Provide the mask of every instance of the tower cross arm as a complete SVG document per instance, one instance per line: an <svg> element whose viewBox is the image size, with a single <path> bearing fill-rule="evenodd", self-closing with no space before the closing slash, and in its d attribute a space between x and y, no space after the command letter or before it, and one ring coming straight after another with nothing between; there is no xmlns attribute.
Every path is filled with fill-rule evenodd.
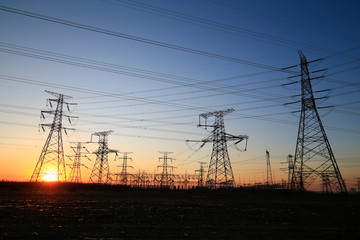
<svg viewBox="0 0 360 240"><path fill-rule="evenodd" d="M57 93L50 91L46 90L44 91L54 96L58 97L62 95L64 98L71 98L73 97L66 95Z"/></svg>
<svg viewBox="0 0 360 240"><path fill-rule="evenodd" d="M108 153L115 153L117 155L119 151L118 150L108 149L105 151ZM94 150L93 154L98 154L104 152L104 151L100 149L99 151L99 149L95 151Z"/></svg>
<svg viewBox="0 0 360 240"><path fill-rule="evenodd" d="M200 117L207 118L211 116L216 116L220 114L225 115L230 113L236 110L232 109L234 108L229 108L229 109L218 111L211 112L205 113L199 115Z"/></svg>
<svg viewBox="0 0 360 240"><path fill-rule="evenodd" d="M53 114L57 111L53 110L41 110L41 114L43 118L45 116L43 115L44 113L49 114Z"/></svg>
<svg viewBox="0 0 360 240"><path fill-rule="evenodd" d="M238 141L234 143L237 144L244 140L248 140L249 136L248 138L248 135L236 135L226 134L226 140L229 141Z"/></svg>
<svg viewBox="0 0 360 240"><path fill-rule="evenodd" d="M198 140L185 140L185 142L194 142L201 143L203 144L199 147L202 148L206 143L211 142L213 142L213 137L211 134L210 136L204 139Z"/></svg>
<svg viewBox="0 0 360 240"><path fill-rule="evenodd" d="M110 131L104 131L100 132L92 133L92 137L93 135L96 136L107 136L111 133L115 131L112 130L108 130Z"/></svg>
<svg viewBox="0 0 360 240"><path fill-rule="evenodd" d="M114 153L118 154L119 151L117 150L112 149L108 149L108 153Z"/></svg>

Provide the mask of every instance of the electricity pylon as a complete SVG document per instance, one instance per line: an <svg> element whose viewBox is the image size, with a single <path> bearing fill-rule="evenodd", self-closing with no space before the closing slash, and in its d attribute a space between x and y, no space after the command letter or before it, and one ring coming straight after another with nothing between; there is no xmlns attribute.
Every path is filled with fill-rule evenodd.
<svg viewBox="0 0 360 240"><path fill-rule="evenodd" d="M321 177L322 181L322 192L325 193L331 193L333 192L332 189L329 177L326 173L323 173Z"/></svg>
<svg viewBox="0 0 360 240"><path fill-rule="evenodd" d="M287 167L285 168L281 168L282 171L286 171L288 175L287 182L287 189L293 189L293 187L291 185L291 180L294 166L293 161L293 155L289 154L287 156L287 161L285 162L280 162L283 164L287 164Z"/></svg>
<svg viewBox="0 0 360 240"><path fill-rule="evenodd" d="M271 169L270 158L270 154L268 150L266 150L266 154L267 166L267 180L266 184L269 185L273 185L273 181Z"/></svg>
<svg viewBox="0 0 360 240"><path fill-rule="evenodd" d="M313 93L310 75L308 67L308 63L305 57L301 51L298 52L301 60L301 110L296 147L294 161L294 168L292 176L292 181L291 185L297 190L303 191L307 189L318 177L326 183L328 189L330 186L332 190L346 194L347 190L336 161L319 115Z"/></svg>
<svg viewBox="0 0 360 240"><path fill-rule="evenodd" d="M72 129L63 127L62 122L62 117L67 117L70 123L72 116L63 113L63 105L67 103L67 108L70 113L69 105L74 104L65 102L64 99L70 98L72 97L61 94L45 90L46 92L58 98L55 99L46 99L52 109L54 105L51 103L56 103L56 108L53 110L41 111L41 118L45 119L45 114L50 114L54 115L52 124L42 124L38 125L45 131L45 127L49 127L51 128L48 136L38 160L36 166L30 179L30 181L45 181L47 176L52 176L59 181L66 182L66 173L64 156L62 134L62 130L66 131Z"/></svg>
<svg viewBox="0 0 360 240"><path fill-rule="evenodd" d="M91 137L91 143L92 141L92 136L96 136L100 137L98 142L99 146L97 151L93 152L97 157L93 168L90 176L89 183L108 184L111 180L109 167L108 156L109 153L116 153L116 156L118 151L117 150L113 150L108 148L108 135L114 131L109 131L97 132L92 134Z"/></svg>
<svg viewBox="0 0 360 240"><path fill-rule="evenodd" d="M91 160L87 157L89 156L83 154L89 154L91 153L83 146L82 147L82 142L78 142L76 147L71 146L72 150L74 151L75 155L71 156L66 156L71 160L73 160L73 163L71 164L67 164L70 166L71 170L68 180L69 182L80 183L82 182L81 171L81 166L85 166L83 167L88 168L87 166L81 163L81 159L84 157L86 157L90 162ZM72 157L74 157L74 161L72 158ZM85 152L81 151L84 150L85 150ZM84 142L87 143L89 142Z"/></svg>
<svg viewBox="0 0 360 240"><path fill-rule="evenodd" d="M186 169L185 171L185 175L184 175L181 177L185 180L181 181L180 181L182 185L183 182L184 186L184 189L188 189L188 185L190 182L191 177L188 175Z"/></svg>
<svg viewBox="0 0 360 240"><path fill-rule="evenodd" d="M206 130L208 126L209 127L213 127L212 134L205 139L199 141L185 140L188 142L203 142L202 147L208 142L213 142L212 154L208 168L206 183L206 187L215 189L221 187L235 187L235 182L227 147L227 141L236 141L235 144L239 143L245 139L247 143L248 135L240 135L236 136L229 134L225 132L224 121L224 116L234 111L234 108L225 110L217 111L205 113L199 115L199 127L205 127ZM214 115L215 119L214 124L208 125L207 122L208 118ZM202 124L201 122L202 117L206 123Z"/></svg>
<svg viewBox="0 0 360 240"><path fill-rule="evenodd" d="M120 185L121 184L127 185L128 179L128 168L133 168L133 167L128 165L128 160L131 160L132 162L132 158L127 157L129 156L127 155L131 153L132 152L123 152L123 157L119 157L119 159L123 159L123 162L121 166L117 166L120 167L122 167L122 169L121 173L117 175L117 184L120 181ZM118 178L119 175L120 175L120 179L119 181Z"/></svg>
<svg viewBox="0 0 360 240"><path fill-rule="evenodd" d="M167 156L173 152L158 152L163 154L163 157L159 157L159 161L163 160L163 164L158 166L157 168L161 167L162 169L162 173L160 179L160 187L168 187L173 179L173 170L175 167L168 165L168 160L172 161L176 159L174 159ZM168 169L171 169L171 172L168 171Z"/></svg>
<svg viewBox="0 0 360 240"><path fill-rule="evenodd" d="M205 167L206 162L199 162L200 164L200 169L194 171L196 172L194 173L199 172L198 188L199 187L204 187L204 175L206 171L204 167Z"/></svg>
<svg viewBox="0 0 360 240"><path fill-rule="evenodd" d="M357 182L356 181L357 188L357 192L360 193L360 177L357 177L355 178Z"/></svg>

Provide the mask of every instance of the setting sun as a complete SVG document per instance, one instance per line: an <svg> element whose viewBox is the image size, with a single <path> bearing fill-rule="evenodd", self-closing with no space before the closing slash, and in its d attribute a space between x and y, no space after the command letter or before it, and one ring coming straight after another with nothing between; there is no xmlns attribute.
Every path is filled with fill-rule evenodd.
<svg viewBox="0 0 360 240"><path fill-rule="evenodd" d="M53 173L47 173L43 178L44 181L49 182L57 181L58 179L57 180L57 175Z"/></svg>

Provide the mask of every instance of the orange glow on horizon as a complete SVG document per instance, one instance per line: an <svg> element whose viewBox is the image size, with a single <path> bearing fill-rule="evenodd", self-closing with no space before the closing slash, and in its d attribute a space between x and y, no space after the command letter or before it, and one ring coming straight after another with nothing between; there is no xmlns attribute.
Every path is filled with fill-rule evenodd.
<svg viewBox="0 0 360 240"><path fill-rule="evenodd" d="M57 174L55 174L51 172L47 173L46 173L42 179L47 182L53 182L58 180L58 178Z"/></svg>

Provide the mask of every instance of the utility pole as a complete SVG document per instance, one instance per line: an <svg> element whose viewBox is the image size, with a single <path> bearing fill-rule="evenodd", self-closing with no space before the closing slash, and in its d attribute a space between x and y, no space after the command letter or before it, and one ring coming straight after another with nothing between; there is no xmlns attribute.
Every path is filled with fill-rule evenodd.
<svg viewBox="0 0 360 240"><path fill-rule="evenodd" d="M63 117L69 118L68 119L71 124L72 116L63 113L63 107L65 103L67 107L69 113L70 111L69 105L74 105L74 103L68 103L63 100L72 97L61 94L45 90L48 93L56 97L55 99L47 99L47 103L49 103L50 107L53 108L53 103L57 103L56 104L55 110L41 111L41 118L45 119L45 114L50 114L54 115L52 124L42 124L38 125L45 131L45 127L50 127L50 131L34 170L30 179L31 182L45 181L47 176L52 175L56 178L58 182L66 182L66 173L64 156L62 134L62 129L66 133L67 130L74 130L70 128L63 127L62 121Z"/></svg>
<svg viewBox="0 0 360 240"><path fill-rule="evenodd" d="M168 160L172 161L176 159L170 158L167 156L173 152L158 152L163 154L163 157L159 157L159 162L163 161L163 164L158 166L158 168L160 167L162 168L162 172L160 180L160 187L169 187L169 185L172 179L173 174L168 171L168 169L171 169L172 172L175 167L168 165Z"/></svg>
<svg viewBox="0 0 360 240"><path fill-rule="evenodd" d="M267 186L272 185L273 185L273 181L271 169L270 160L270 154L268 150L266 150L266 154L267 166L267 180L266 184Z"/></svg>
<svg viewBox="0 0 360 240"><path fill-rule="evenodd" d="M327 97L314 98L311 80L316 79L310 77L308 66L309 63L306 59L303 53L299 51L301 62L301 100L292 103L301 102L301 110L296 147L294 161L294 166L291 184L296 190L303 191L306 189L319 178L323 181L334 191L343 193L347 193L347 190L339 169L319 115L315 100L325 98ZM319 91L320 92L324 92L324 90Z"/></svg>
<svg viewBox="0 0 360 240"><path fill-rule="evenodd" d="M194 173L199 172L199 174L198 187L202 187L200 188L204 187L204 175L206 171L205 168L206 162L199 162L200 164L200 169L194 171L196 172Z"/></svg>
<svg viewBox="0 0 360 240"><path fill-rule="evenodd" d="M75 155L71 156L67 156L71 161L73 156L74 157L73 164L67 164L70 166L71 170L70 175L68 179L69 182L80 183L82 182L81 171L81 166L85 166L83 167L88 168L87 166L81 163L81 159L82 157L86 157L89 161L91 161L88 157L87 155L82 155L85 154L90 154L90 153L83 145L82 147L82 142L78 142L76 147L71 146L72 150L74 151ZM84 150L87 152L82 152L82 150ZM86 142L84 143L89 143L87 142Z"/></svg>
<svg viewBox="0 0 360 240"><path fill-rule="evenodd" d="M215 189L221 187L235 187L235 182L227 147L227 141L236 141L235 144L237 144L244 140L247 142L248 136L246 135L240 135L236 136L229 134L225 132L224 121L224 116L234 111L234 108L225 110L217 111L205 113L199 115L199 127L205 127L206 130L208 126L209 127L213 127L212 134L205 139L199 141L185 140L188 142L203 142L202 147L208 142L212 142L213 144L212 153L208 169L206 183L207 188ZM214 123L209 126L207 122L209 117L213 116L215 117ZM204 124L200 121L204 118Z"/></svg>
<svg viewBox="0 0 360 240"><path fill-rule="evenodd" d="M123 162L121 166L118 167L122 167L122 170L120 174L121 178L120 179L121 184L126 185L128 184L128 168L133 168L133 167L128 165L128 160L132 161L132 158L129 158L128 155L129 154L133 153L131 152L122 152L123 156L118 159L123 159Z"/></svg>
<svg viewBox="0 0 360 240"><path fill-rule="evenodd" d="M109 131L97 132L92 134L91 137L91 143L92 141L92 136L96 136L100 137L98 142L99 146L97 151L93 152L97 157L93 168L90 176L89 183L96 183L100 184L104 183L106 184L110 183L111 180L109 167L108 156L109 153L116 153L116 156L118 151L117 150L113 150L108 148L108 135L114 131Z"/></svg>

